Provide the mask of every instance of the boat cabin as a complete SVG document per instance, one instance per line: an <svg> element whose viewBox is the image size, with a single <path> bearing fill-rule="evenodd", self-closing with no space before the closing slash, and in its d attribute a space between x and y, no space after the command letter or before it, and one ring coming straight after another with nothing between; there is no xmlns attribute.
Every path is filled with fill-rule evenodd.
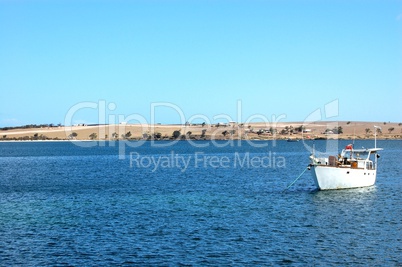
<svg viewBox="0 0 402 267"><path fill-rule="evenodd" d="M352 145L348 145L338 156L330 156L327 158L316 158L313 156L310 157L314 165L315 165L344 168L362 169L369 170L376 170L376 160L379 156L377 152L383 149L379 148L375 148L365 149L366 148L358 149L353 149Z"/></svg>
<svg viewBox="0 0 402 267"><path fill-rule="evenodd" d="M350 145L343 149L340 155L338 155L337 165L340 167L348 167L361 169L372 170L376 169L376 157L380 157L377 153L381 148L361 149L353 149L351 145Z"/></svg>

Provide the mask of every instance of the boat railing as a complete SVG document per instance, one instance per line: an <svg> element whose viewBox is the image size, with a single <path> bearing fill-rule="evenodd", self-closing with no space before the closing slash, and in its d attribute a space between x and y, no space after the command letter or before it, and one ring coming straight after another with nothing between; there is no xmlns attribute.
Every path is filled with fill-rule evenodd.
<svg viewBox="0 0 402 267"><path fill-rule="evenodd" d="M318 165L322 166L335 167L347 168L358 169L375 170L376 168L376 164L372 160L364 159L349 159L345 157L346 158L339 158L335 156L330 156L327 158L317 158L313 156L310 157L312 165Z"/></svg>

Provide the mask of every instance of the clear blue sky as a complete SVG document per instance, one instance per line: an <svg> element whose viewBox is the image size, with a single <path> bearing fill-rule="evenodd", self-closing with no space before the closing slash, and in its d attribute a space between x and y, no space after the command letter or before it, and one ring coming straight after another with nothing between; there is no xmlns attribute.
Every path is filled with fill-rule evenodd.
<svg viewBox="0 0 402 267"><path fill-rule="evenodd" d="M402 123L402 1L301 1L100 1L0 1L0 126L11 126L35 123L64 123L64 118L71 107L83 101L115 103L116 109L107 114L139 114L149 120L151 103L165 101L181 107L187 119L195 114L203 114L212 120L213 116L223 113L236 118L237 100L242 102L242 121L255 113L268 116L286 114L284 121L303 121L310 113L334 100L339 100L339 115L334 120L387 121ZM178 123L178 115L170 109L159 108L155 119L162 123ZM74 122L97 122L97 111L86 109L74 114Z"/></svg>

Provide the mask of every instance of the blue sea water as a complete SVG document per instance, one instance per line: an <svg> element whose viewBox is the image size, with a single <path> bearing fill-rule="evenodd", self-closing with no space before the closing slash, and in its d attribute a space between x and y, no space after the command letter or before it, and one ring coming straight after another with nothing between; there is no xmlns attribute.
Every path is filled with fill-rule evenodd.
<svg viewBox="0 0 402 267"><path fill-rule="evenodd" d="M20 142L0 142L0 266L243 266L402 266L402 141L378 141L378 146L384 148L380 159L376 186L366 188L332 191L315 191L311 174L307 171L289 190L283 191L307 166L310 153L303 142L262 141L251 144L244 142L198 142L196 147L185 140L174 144L147 142L136 148L135 142L124 144L124 159L121 159L122 143ZM318 152L328 148L327 141L314 141ZM357 146L372 147L372 141L356 141ZM335 144L342 148L348 141L340 141ZM156 144L167 144L162 147Z"/></svg>

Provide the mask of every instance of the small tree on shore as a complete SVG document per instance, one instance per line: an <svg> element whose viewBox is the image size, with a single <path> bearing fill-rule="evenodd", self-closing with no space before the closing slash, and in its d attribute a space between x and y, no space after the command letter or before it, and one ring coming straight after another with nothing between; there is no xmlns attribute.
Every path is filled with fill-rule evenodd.
<svg viewBox="0 0 402 267"><path fill-rule="evenodd" d="M222 134L225 138L226 136L229 132L225 130L225 131L222 132Z"/></svg>
<svg viewBox="0 0 402 267"><path fill-rule="evenodd" d="M162 134L159 132L155 133L154 132L154 137L155 139L159 139L162 138Z"/></svg>
<svg viewBox="0 0 402 267"><path fill-rule="evenodd" d="M390 135L392 131L394 131L395 128L393 127L392 127L388 129L389 133Z"/></svg>
<svg viewBox="0 0 402 267"><path fill-rule="evenodd" d="M173 138L176 139L180 137L181 136L181 132L179 130L175 130L172 135Z"/></svg>
<svg viewBox="0 0 402 267"><path fill-rule="evenodd" d="M75 132L73 132L67 137L70 139L77 139L75 138L79 135Z"/></svg>
<svg viewBox="0 0 402 267"><path fill-rule="evenodd" d="M93 140L97 138L97 134L95 133L93 133L89 135L89 137L92 141Z"/></svg>
<svg viewBox="0 0 402 267"><path fill-rule="evenodd" d="M367 128L365 130L366 135L368 135L371 131L371 129Z"/></svg>
<svg viewBox="0 0 402 267"><path fill-rule="evenodd" d="M203 129L201 134L201 138L205 138L205 135L207 130L205 129Z"/></svg>
<svg viewBox="0 0 402 267"><path fill-rule="evenodd" d="M306 128L302 125L300 125L300 126L295 128L296 131L300 133L304 131L305 129Z"/></svg>
<svg viewBox="0 0 402 267"><path fill-rule="evenodd" d="M265 132L261 129L257 131L257 134L258 136L264 133Z"/></svg>

